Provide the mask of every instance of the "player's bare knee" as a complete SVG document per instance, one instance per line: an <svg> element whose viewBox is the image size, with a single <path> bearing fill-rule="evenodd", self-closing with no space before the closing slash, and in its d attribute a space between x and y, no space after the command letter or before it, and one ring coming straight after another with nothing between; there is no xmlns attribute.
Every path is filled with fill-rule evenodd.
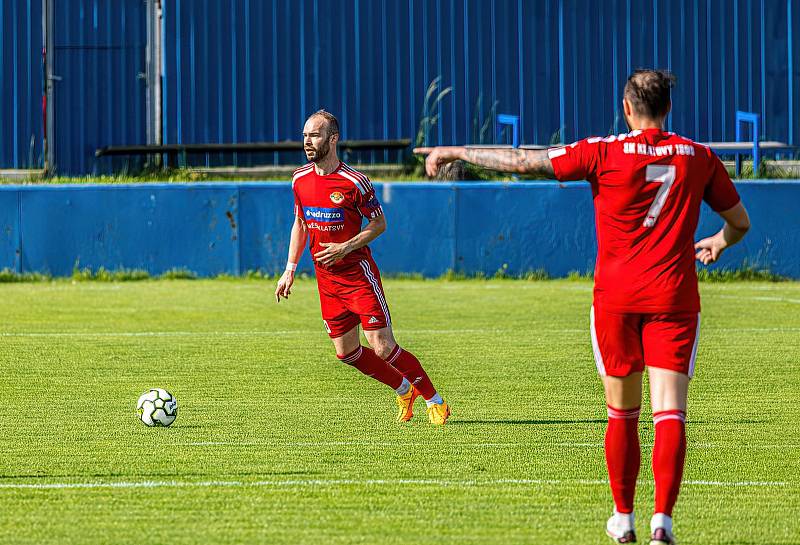
<svg viewBox="0 0 800 545"><path fill-rule="evenodd" d="M396 343L383 340L375 343L372 348L378 357L385 360L390 356L393 349Z"/></svg>

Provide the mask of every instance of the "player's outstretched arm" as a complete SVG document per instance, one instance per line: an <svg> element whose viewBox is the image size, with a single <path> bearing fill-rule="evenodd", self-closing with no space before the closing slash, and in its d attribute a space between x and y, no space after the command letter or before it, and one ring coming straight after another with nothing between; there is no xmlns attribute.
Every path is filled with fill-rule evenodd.
<svg viewBox="0 0 800 545"><path fill-rule="evenodd" d="M555 174L547 150L503 149L470 148L460 146L442 146L438 147L420 147L413 150L415 154L427 155L425 163L427 176L434 177L442 166L456 160L462 160L489 169L502 172L533 175L545 178L555 179Z"/></svg>
<svg viewBox="0 0 800 545"><path fill-rule="evenodd" d="M696 255L696 259L706 265L716 262L725 249L739 242L745 235L750 227L750 221L746 209L740 201L737 205L725 211L719 213L725 221L725 225L717 234L699 241L695 244Z"/></svg>
<svg viewBox="0 0 800 545"><path fill-rule="evenodd" d="M275 292L276 302L280 302L281 297L288 299L294 279L297 264L301 256L306 242L307 234L307 228L304 221L300 217L296 217L291 231L287 265L285 270L278 282Z"/></svg>
<svg viewBox="0 0 800 545"><path fill-rule="evenodd" d="M342 243L320 243L325 248L314 255L315 261L327 265L333 264L341 260L349 253L370 243L386 230L386 220L383 214L369 220L362 230L354 237Z"/></svg>

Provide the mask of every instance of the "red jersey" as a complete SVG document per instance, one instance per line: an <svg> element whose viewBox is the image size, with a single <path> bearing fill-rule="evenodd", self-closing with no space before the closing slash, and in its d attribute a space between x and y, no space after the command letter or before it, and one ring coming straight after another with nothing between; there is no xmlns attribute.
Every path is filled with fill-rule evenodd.
<svg viewBox="0 0 800 545"><path fill-rule="evenodd" d="M717 212L730 209L740 201L739 196L722 163L709 148L677 135L657 129L647 129L605 138L593 137L548 152L557 180L588 180L592 187L598 245L594 293L595 305L608 312L663 313L700 311L695 264L694 236L703 199Z"/></svg>
<svg viewBox="0 0 800 545"><path fill-rule="evenodd" d="M375 194L374 188L367 177L341 161L336 170L330 174L323 176L317 174L312 162L296 170L293 175L292 183L295 205L295 215L303 219L308 229L309 237L309 248L313 256L324 249L319 243L333 242L340 243L353 238L362 230L362 218L372 219L384 214ZM327 266L315 262L315 267L332 272L343 271L351 267L360 267L359 262L370 258L372 252L365 246L350 253L337 263Z"/></svg>

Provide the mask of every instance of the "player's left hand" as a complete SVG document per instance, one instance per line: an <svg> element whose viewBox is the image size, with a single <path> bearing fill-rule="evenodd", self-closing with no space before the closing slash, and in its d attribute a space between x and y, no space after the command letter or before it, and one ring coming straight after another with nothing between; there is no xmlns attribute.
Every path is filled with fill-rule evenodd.
<svg viewBox="0 0 800 545"><path fill-rule="evenodd" d="M314 255L314 260L326 266L333 264L343 259L350 252L347 243L335 243L331 242L327 243L319 243L324 249Z"/></svg>
<svg viewBox="0 0 800 545"><path fill-rule="evenodd" d="M706 265L712 264L718 260L726 246L723 239L721 242L719 235L715 235L698 241L695 245L696 255L696 259Z"/></svg>

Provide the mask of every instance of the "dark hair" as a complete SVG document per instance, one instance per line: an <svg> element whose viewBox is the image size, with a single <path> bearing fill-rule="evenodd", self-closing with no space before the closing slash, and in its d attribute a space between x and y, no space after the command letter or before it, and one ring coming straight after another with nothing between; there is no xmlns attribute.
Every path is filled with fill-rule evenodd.
<svg viewBox="0 0 800 545"><path fill-rule="evenodd" d="M671 72L664 70L637 69L628 78L624 91L624 98L629 101L634 111L638 114L654 118L664 117L669 112L671 89L675 86L677 79Z"/></svg>
<svg viewBox="0 0 800 545"><path fill-rule="evenodd" d="M327 122L327 136L329 137L335 134L339 134L339 124L337 118L332 114L324 109L320 109L311 115L309 119L313 117L318 116L324 118Z"/></svg>

